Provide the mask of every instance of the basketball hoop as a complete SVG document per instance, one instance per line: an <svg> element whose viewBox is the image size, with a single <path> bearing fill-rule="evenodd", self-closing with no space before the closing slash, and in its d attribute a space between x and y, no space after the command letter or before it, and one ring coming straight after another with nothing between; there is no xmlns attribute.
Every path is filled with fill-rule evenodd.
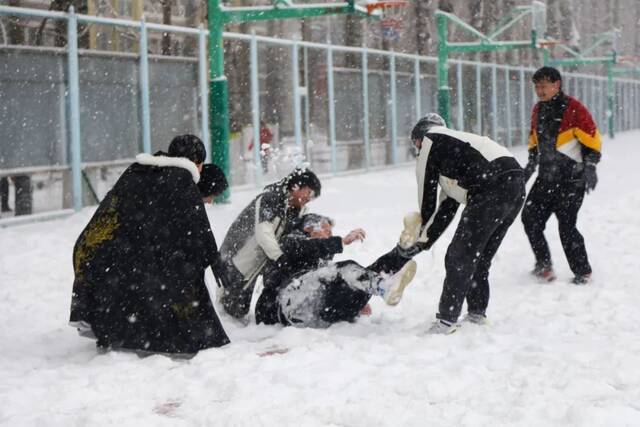
<svg viewBox="0 0 640 427"><path fill-rule="evenodd" d="M387 40L395 41L399 39L404 28L403 15L409 3L409 1L393 0L391 1L381 1L373 3L369 3L366 5L367 13L371 16L378 16L380 19L377 31L374 31L374 35Z"/></svg>

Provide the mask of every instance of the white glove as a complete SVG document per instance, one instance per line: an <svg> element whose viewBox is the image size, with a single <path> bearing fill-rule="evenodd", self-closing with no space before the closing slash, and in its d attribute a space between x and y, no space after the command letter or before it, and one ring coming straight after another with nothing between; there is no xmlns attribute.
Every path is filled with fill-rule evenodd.
<svg viewBox="0 0 640 427"><path fill-rule="evenodd" d="M418 239L420 231L422 224L422 218L420 212L412 212L405 215L403 219L404 228L401 232L398 245L403 249L407 249L415 245Z"/></svg>

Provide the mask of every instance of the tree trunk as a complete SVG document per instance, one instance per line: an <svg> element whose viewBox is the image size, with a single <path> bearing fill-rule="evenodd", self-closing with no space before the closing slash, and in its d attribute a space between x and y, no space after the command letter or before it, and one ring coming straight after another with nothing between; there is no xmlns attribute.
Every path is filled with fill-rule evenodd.
<svg viewBox="0 0 640 427"><path fill-rule="evenodd" d="M350 46L361 47L363 42L363 19L354 15L348 14L345 18L345 45ZM361 53L347 52L345 56L345 66L349 68L359 68L361 63Z"/></svg>
<svg viewBox="0 0 640 427"><path fill-rule="evenodd" d="M430 23L432 19L430 7L431 0L417 0L414 2L415 6L415 26L414 26L416 33L416 50L418 54L424 56L429 55L430 51L431 35Z"/></svg>
<svg viewBox="0 0 640 427"><path fill-rule="evenodd" d="M8 44L12 44L19 45L24 43L25 39L24 34L24 30L21 17L9 16L8 19L7 32L7 36L8 40L6 41ZM9 0L8 5L11 6L16 7L20 6L21 0Z"/></svg>
<svg viewBox="0 0 640 427"><path fill-rule="evenodd" d="M172 25L172 0L162 0L162 23L165 25ZM162 35L162 40L161 47L163 55L171 55L172 51L171 46L171 32L164 32Z"/></svg>
<svg viewBox="0 0 640 427"><path fill-rule="evenodd" d="M265 87L261 89L266 91L264 110L264 117L269 124L278 123L281 136L282 135L292 134L293 128L290 111L293 109L291 83L291 48L287 46L272 45L268 45L267 50L267 56L262 63L266 64L266 72ZM279 38L285 38L287 21L283 20L267 21L268 33Z"/></svg>
<svg viewBox="0 0 640 427"><path fill-rule="evenodd" d="M640 2L636 1L635 4L635 18L634 20L635 24L633 33L634 35L634 52L639 55L640 51Z"/></svg>
<svg viewBox="0 0 640 427"><path fill-rule="evenodd" d="M203 5L201 0L184 0L185 10L186 26L195 28L199 26L201 22L201 9ZM190 35L185 36L184 50L183 55L188 56L197 56L198 48L198 36Z"/></svg>

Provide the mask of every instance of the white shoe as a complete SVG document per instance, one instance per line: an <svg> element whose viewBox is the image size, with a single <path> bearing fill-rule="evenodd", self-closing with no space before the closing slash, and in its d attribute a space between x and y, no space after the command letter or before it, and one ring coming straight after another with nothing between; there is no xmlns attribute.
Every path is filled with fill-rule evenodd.
<svg viewBox="0 0 640 427"><path fill-rule="evenodd" d="M442 319L440 319L435 321L427 331L426 333L433 335L438 334L447 335L455 333L458 330L459 326L457 323L452 323Z"/></svg>
<svg viewBox="0 0 640 427"><path fill-rule="evenodd" d="M383 297L386 303L393 306L398 304L402 297L404 290L413 279L416 273L417 265L414 260L409 260L396 274L385 280L390 281L389 287L384 291Z"/></svg>
<svg viewBox="0 0 640 427"><path fill-rule="evenodd" d="M463 321L473 323L479 325L486 325L488 322L486 315L479 313L474 313L470 312L465 315Z"/></svg>
<svg viewBox="0 0 640 427"><path fill-rule="evenodd" d="M409 248L416 244L420 231L422 224L422 217L420 212L412 212L405 215L403 221L404 228L400 236L398 245L402 248L405 249Z"/></svg>

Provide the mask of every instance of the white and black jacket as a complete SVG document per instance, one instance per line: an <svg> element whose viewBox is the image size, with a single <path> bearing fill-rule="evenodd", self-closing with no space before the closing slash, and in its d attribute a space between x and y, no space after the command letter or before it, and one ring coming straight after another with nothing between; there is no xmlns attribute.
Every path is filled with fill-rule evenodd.
<svg viewBox="0 0 640 427"><path fill-rule="evenodd" d="M442 126L435 126L425 135L417 162L416 173L418 192L418 201L422 219L422 230L418 240L425 248L429 248L441 235L454 217L460 203L466 204L470 195L482 191L490 186L505 173L523 170L517 161L507 149L489 138L470 133L452 130ZM440 196L438 201L438 185L441 189Z"/></svg>
<svg viewBox="0 0 640 427"><path fill-rule="evenodd" d="M277 261L283 253L278 242L280 236L291 227L300 214L300 209L289 206L288 199L288 192L284 186L272 186L259 195L243 210L230 227L220 249L223 262L230 263L241 273L245 280L251 281L258 275L268 259Z"/></svg>

